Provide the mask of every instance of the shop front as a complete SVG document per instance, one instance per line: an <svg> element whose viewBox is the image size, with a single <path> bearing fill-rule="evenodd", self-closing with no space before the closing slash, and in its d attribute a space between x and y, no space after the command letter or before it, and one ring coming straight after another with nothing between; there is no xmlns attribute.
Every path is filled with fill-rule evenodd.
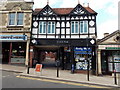
<svg viewBox="0 0 120 90"><path fill-rule="evenodd" d="M104 38L100 39L97 43L98 43L98 63L97 61L98 67L98 74L101 75L102 73L102 75L106 74L104 75L108 74L106 75L112 75L113 72L119 73L120 71L120 30L118 30L110 34L107 33L107 36L105 32L104 36L105 34Z"/></svg>
<svg viewBox="0 0 120 90"><path fill-rule="evenodd" d="M1 41L2 39L2 63L15 64L25 64L26 56L26 51L27 37L26 35L1 35L0 38Z"/></svg>
<svg viewBox="0 0 120 90"><path fill-rule="evenodd" d="M102 74L107 74L111 75L114 71L116 72L120 72L120 45L99 45L99 50L101 46L102 47L101 50L102 48L101 53L101 66ZM104 46L104 50L103 48Z"/></svg>
<svg viewBox="0 0 120 90"><path fill-rule="evenodd" d="M50 46L54 48L54 47L57 49L55 49L57 53L57 59L55 59L60 61L61 69L74 70L74 72L86 72L88 64L89 62L90 68L89 66L89 70L93 71L95 74L96 66L96 61L95 56L96 58L95 50L95 46L96 42L95 39L58 39L60 40L54 39L40 39L42 40L37 39L33 39L32 41L32 45L34 48L33 47L34 56L33 54L34 58L33 56L34 59L36 55L37 56L36 48L37 46L37 50L41 48L42 51L44 51L48 50L44 48L49 47L48 51L50 48ZM89 42L86 42L87 41Z"/></svg>

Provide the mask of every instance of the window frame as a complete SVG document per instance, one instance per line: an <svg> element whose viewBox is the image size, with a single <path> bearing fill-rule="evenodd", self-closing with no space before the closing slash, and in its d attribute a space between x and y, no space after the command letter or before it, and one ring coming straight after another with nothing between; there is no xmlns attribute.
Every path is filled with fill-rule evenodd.
<svg viewBox="0 0 120 90"><path fill-rule="evenodd" d="M24 13L22 12L10 12L8 18L9 16L8 21L8 26L23 26L24 24ZM20 25L18 25L18 13L22 13L23 17L22 18L22 24ZM11 18L10 17L11 14L15 14L14 19L14 24L11 25L10 22Z"/></svg>
<svg viewBox="0 0 120 90"><path fill-rule="evenodd" d="M71 21L71 34L79 34L79 21ZM76 28L78 28L78 30L76 31ZM76 27L77 24L78 27ZM76 22L78 23L76 24ZM73 29L75 29L73 30ZM74 27L73 27L74 26ZM78 31L78 32L77 31Z"/></svg>
<svg viewBox="0 0 120 90"><path fill-rule="evenodd" d="M39 24L39 30L39 34L46 34L46 26L47 26L45 21L40 21ZM43 25L42 26L41 30L40 30L40 25ZM41 31L42 31L41 33L40 31ZM41 23L42 23L43 24L41 24Z"/></svg>

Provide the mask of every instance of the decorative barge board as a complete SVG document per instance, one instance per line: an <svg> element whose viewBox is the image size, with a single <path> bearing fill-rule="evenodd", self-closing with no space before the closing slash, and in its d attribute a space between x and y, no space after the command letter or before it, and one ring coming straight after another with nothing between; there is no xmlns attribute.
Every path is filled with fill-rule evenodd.
<svg viewBox="0 0 120 90"><path fill-rule="evenodd" d="M32 31L31 36L31 45L35 46L33 47L42 46L57 46L59 45L61 47L71 47L68 49L73 50L77 47L82 48L87 48L87 44L88 44L92 51L92 59L94 59L95 60L90 60L93 62L90 64L95 66L95 64L96 60L95 59L94 57L96 56L95 51L96 39L97 35L96 26L96 19L97 13L89 7L83 7L83 6L79 4L74 8L51 8L48 4L43 8L35 9L33 13ZM75 51L71 51L71 55L75 55L71 58L70 58L73 63L75 67L73 68L76 68L76 64L75 57L76 59ZM91 66L91 70L95 69L95 67L94 68ZM85 56L88 54L86 53L83 55ZM61 53L63 53L62 51ZM79 54L81 54L80 52Z"/></svg>

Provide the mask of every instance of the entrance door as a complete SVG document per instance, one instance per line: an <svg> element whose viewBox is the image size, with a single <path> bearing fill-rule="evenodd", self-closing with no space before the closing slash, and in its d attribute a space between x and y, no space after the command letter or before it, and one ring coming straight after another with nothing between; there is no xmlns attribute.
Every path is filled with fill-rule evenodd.
<svg viewBox="0 0 120 90"><path fill-rule="evenodd" d="M9 55L10 47L10 43L8 42L3 42L2 45L2 63L9 63Z"/></svg>

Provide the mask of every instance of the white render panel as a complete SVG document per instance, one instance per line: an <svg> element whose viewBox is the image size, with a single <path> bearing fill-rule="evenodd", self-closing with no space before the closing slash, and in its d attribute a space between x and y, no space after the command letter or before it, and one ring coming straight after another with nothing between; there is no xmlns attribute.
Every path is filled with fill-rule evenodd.
<svg viewBox="0 0 120 90"><path fill-rule="evenodd" d="M37 35L32 35L32 38L37 38Z"/></svg>
<svg viewBox="0 0 120 90"><path fill-rule="evenodd" d="M95 35L90 35L90 38L95 38Z"/></svg>
<svg viewBox="0 0 120 90"><path fill-rule="evenodd" d="M62 27L65 27L65 23L63 21L62 23Z"/></svg>
<svg viewBox="0 0 120 90"><path fill-rule="evenodd" d="M62 35L61 38L65 38L65 35Z"/></svg>
<svg viewBox="0 0 120 90"><path fill-rule="evenodd" d="M56 29L56 34L60 34L60 29Z"/></svg>
<svg viewBox="0 0 120 90"><path fill-rule="evenodd" d="M53 20L55 20L54 16L52 19Z"/></svg>
<svg viewBox="0 0 120 90"><path fill-rule="evenodd" d="M79 35L71 35L71 38L79 38Z"/></svg>
<svg viewBox="0 0 120 90"><path fill-rule="evenodd" d="M68 18L67 16L66 20L70 20L69 16Z"/></svg>
<svg viewBox="0 0 120 90"><path fill-rule="evenodd" d="M95 19L95 16L92 16L92 19Z"/></svg>
<svg viewBox="0 0 120 90"><path fill-rule="evenodd" d="M47 20L46 16L45 18L44 16L44 20Z"/></svg>
<svg viewBox="0 0 120 90"><path fill-rule="evenodd" d="M33 34L37 34L38 29L37 28L33 28L32 33Z"/></svg>
<svg viewBox="0 0 120 90"><path fill-rule="evenodd" d="M55 35L47 35L47 38L55 38Z"/></svg>
<svg viewBox="0 0 120 90"><path fill-rule="evenodd" d="M58 18L57 16L57 20L60 20L59 16Z"/></svg>
<svg viewBox="0 0 120 90"><path fill-rule="evenodd" d="M89 28L90 33L95 33L95 28Z"/></svg>
<svg viewBox="0 0 120 90"><path fill-rule="evenodd" d="M70 34L70 29L66 29L66 34Z"/></svg>
<svg viewBox="0 0 120 90"><path fill-rule="evenodd" d="M70 38L70 35L66 35L66 38Z"/></svg>
<svg viewBox="0 0 120 90"><path fill-rule="evenodd" d="M57 21L56 27L60 27L60 23L58 22Z"/></svg>
<svg viewBox="0 0 120 90"><path fill-rule="evenodd" d="M39 35L38 38L46 38L46 35Z"/></svg>
<svg viewBox="0 0 120 90"><path fill-rule="evenodd" d="M65 29L61 29L61 34L65 34Z"/></svg>
<svg viewBox="0 0 120 90"><path fill-rule="evenodd" d="M66 27L70 27L70 23L68 21L66 24Z"/></svg>
<svg viewBox="0 0 120 90"><path fill-rule="evenodd" d="M80 35L80 38L87 38L89 36L87 35Z"/></svg>
<svg viewBox="0 0 120 90"><path fill-rule="evenodd" d="M88 19L85 15L84 19Z"/></svg>
<svg viewBox="0 0 120 90"><path fill-rule="evenodd" d="M61 20L65 20L65 17L62 17Z"/></svg>
<svg viewBox="0 0 120 90"><path fill-rule="evenodd" d="M43 18L40 18L40 20L43 20Z"/></svg>

